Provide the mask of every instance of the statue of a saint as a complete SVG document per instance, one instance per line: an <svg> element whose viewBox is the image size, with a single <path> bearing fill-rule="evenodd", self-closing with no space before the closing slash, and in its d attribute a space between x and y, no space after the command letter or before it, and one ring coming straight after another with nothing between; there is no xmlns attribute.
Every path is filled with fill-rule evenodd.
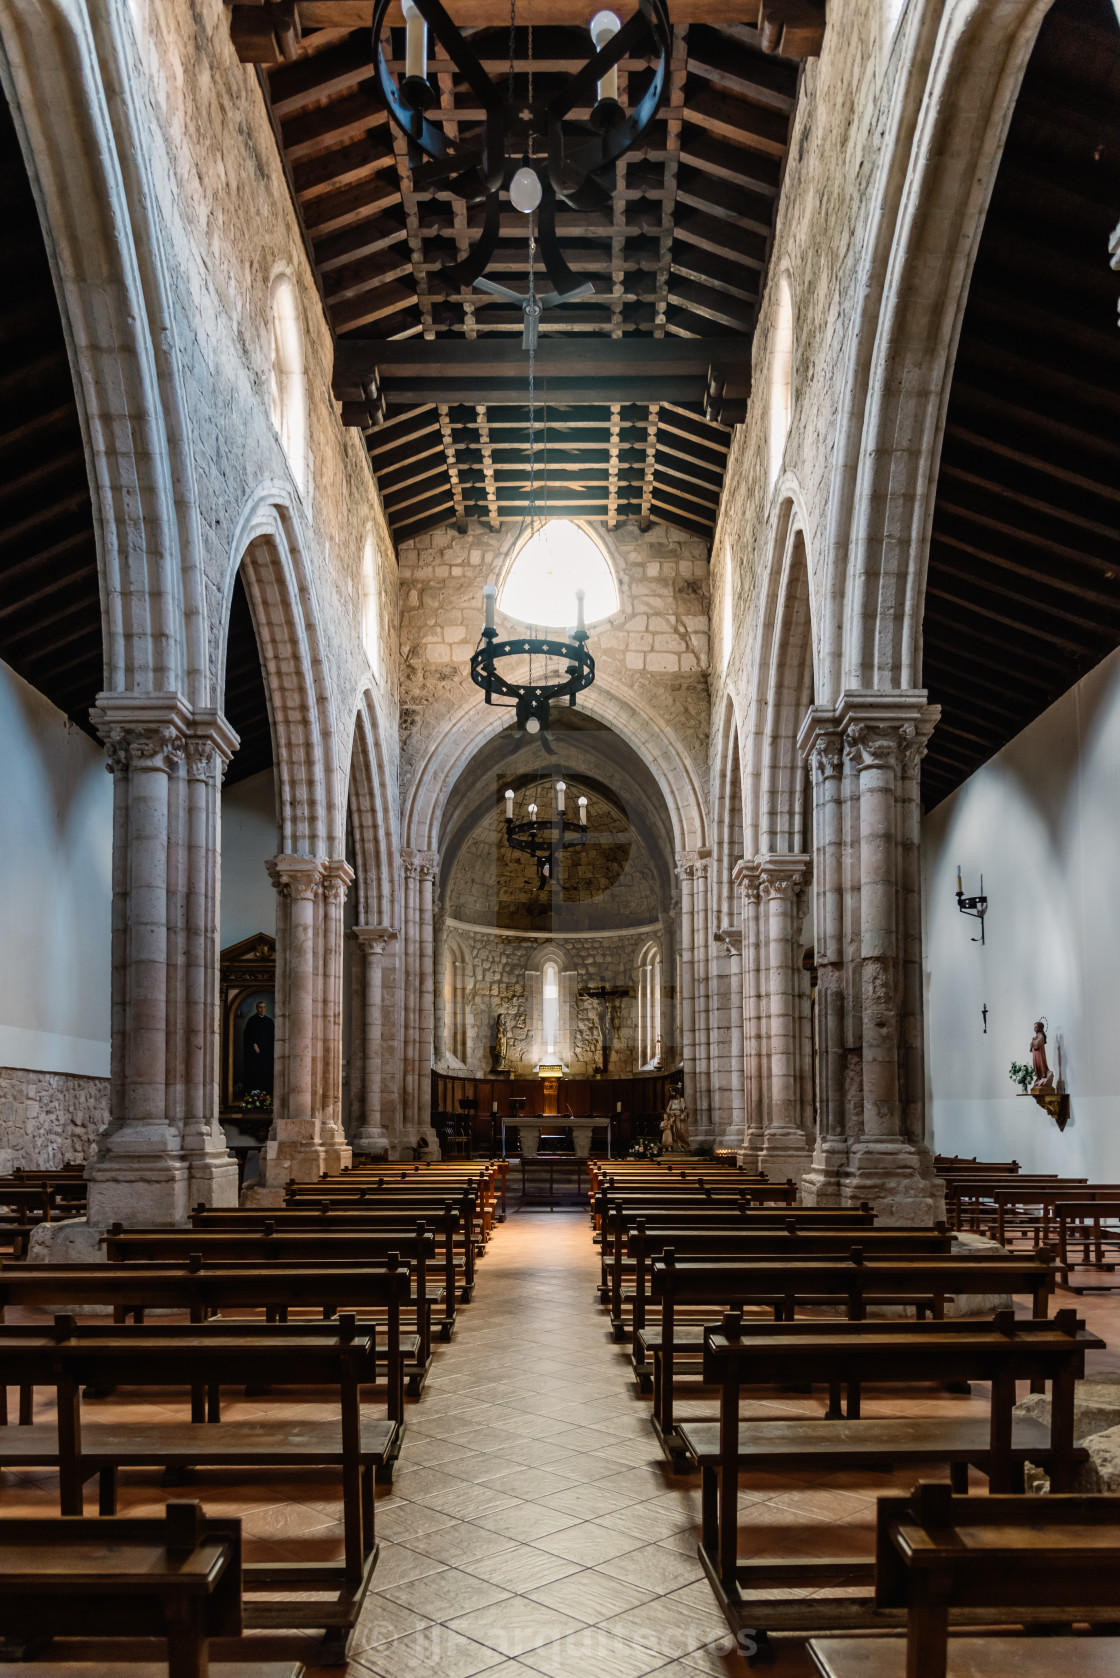
<svg viewBox="0 0 1120 1678"><path fill-rule="evenodd" d="M1046 1053L1046 1034L1044 1022L1036 1020L1030 1046L1032 1067L1035 1075L1031 1088L1031 1094L1045 1094L1054 1092L1054 1075L1048 1065Z"/></svg>
<svg viewBox="0 0 1120 1678"><path fill-rule="evenodd" d="M663 1146L672 1151L687 1152L691 1150L691 1141L689 1132L690 1114L688 1106L682 1095L674 1095L667 1104L662 1123L662 1138Z"/></svg>
<svg viewBox="0 0 1120 1678"><path fill-rule="evenodd" d="M492 1064L495 1071L504 1070L508 1046L508 1041L506 1029L506 1021L504 1013L499 1013L496 1017L494 1042L492 1050Z"/></svg>

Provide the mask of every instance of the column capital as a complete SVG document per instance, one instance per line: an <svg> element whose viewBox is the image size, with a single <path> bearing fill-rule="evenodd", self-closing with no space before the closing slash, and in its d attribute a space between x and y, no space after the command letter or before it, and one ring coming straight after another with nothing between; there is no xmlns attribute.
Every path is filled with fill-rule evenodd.
<svg viewBox="0 0 1120 1678"><path fill-rule="evenodd" d="M761 890L761 881L755 859L740 859L735 863L732 873L732 882L747 903L756 903L760 900Z"/></svg>
<svg viewBox="0 0 1120 1678"><path fill-rule="evenodd" d="M223 777L231 759L240 746L240 739L223 714L217 709L194 709L189 725L184 750L188 776L193 779L209 780L217 765L219 778Z"/></svg>
<svg viewBox="0 0 1120 1678"><path fill-rule="evenodd" d="M804 885L811 871L811 860L808 855L789 853L769 853L755 857L761 896L765 898L793 899Z"/></svg>
<svg viewBox="0 0 1120 1678"><path fill-rule="evenodd" d="M327 903L342 904L355 877L354 869L343 859L324 859L322 866L322 896Z"/></svg>
<svg viewBox="0 0 1120 1678"><path fill-rule="evenodd" d="M821 781L841 776L843 761L843 737L834 712L826 708L814 707L807 714L798 736L799 751L810 767L815 779Z"/></svg>
<svg viewBox="0 0 1120 1678"><path fill-rule="evenodd" d="M897 690L892 692L850 691L842 695L837 710L837 719L843 731L847 757L859 771L894 767L913 774L925 752L927 743L940 714L940 707L927 704L926 690Z"/></svg>
<svg viewBox="0 0 1120 1678"><path fill-rule="evenodd" d="M378 926L356 926L351 929L351 936L367 956L380 956L384 954L388 944L398 939L399 934L396 928Z"/></svg>
<svg viewBox="0 0 1120 1678"><path fill-rule="evenodd" d="M124 694L100 693L89 715L106 748L109 772L122 772L135 766L172 772L182 760L185 738L190 728L191 710L186 701L177 693Z"/></svg>
<svg viewBox="0 0 1120 1678"><path fill-rule="evenodd" d="M679 851L676 854L676 872L680 878L694 880L707 878L710 872L711 848L705 847L700 849Z"/></svg>
<svg viewBox="0 0 1120 1678"><path fill-rule="evenodd" d="M266 861L266 867L275 889L282 895L299 900L314 899L321 894L324 863L322 859L293 855L280 855Z"/></svg>
<svg viewBox="0 0 1120 1678"><path fill-rule="evenodd" d="M438 871L439 859L438 852L409 849L403 849L402 854L402 869L406 878L425 880L434 879Z"/></svg>

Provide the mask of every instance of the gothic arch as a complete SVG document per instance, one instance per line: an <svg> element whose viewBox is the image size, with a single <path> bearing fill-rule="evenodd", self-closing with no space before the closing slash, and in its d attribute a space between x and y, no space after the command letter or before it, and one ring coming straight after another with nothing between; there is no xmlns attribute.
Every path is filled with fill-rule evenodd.
<svg viewBox="0 0 1120 1678"><path fill-rule="evenodd" d="M852 327L852 352L843 399L829 522L830 596L836 607L823 621L822 699L834 704L842 690L916 689L921 679L921 624L933 497L950 378L975 252L1018 89L1037 33L1051 0L945 0L941 6L912 9L902 25L913 36L913 73L901 79L881 151L882 163L871 197L880 207L859 292L865 305Z"/></svg>
<svg viewBox="0 0 1120 1678"><path fill-rule="evenodd" d="M282 854L341 858L344 852L345 782L338 765L331 699L321 657L313 590L299 543L292 507L281 485L264 485L251 497L235 528L220 620L227 622L234 578L239 569L244 579L262 664L277 765L279 833ZM224 653L219 663L220 692L224 690Z"/></svg>
<svg viewBox="0 0 1120 1678"><path fill-rule="evenodd" d="M197 533L197 497L152 189L142 147L133 143L133 90L126 68L120 0L89 8L75 0L0 0L0 77L11 103L41 216L67 341L85 444L97 539L107 691L180 693L196 708L212 703L206 659L207 632Z"/></svg>
<svg viewBox="0 0 1120 1678"><path fill-rule="evenodd" d="M724 700L713 786L713 822L716 883L714 904L718 925L722 927L734 926L739 919L733 875L736 864L745 855L745 837L740 732L733 698L729 693Z"/></svg>
<svg viewBox="0 0 1120 1678"><path fill-rule="evenodd" d="M364 691L356 715L350 764L349 813L356 860L355 909L356 924L363 926L392 926L396 912L397 847L394 838L393 815L384 795L390 784L380 722L371 691Z"/></svg>

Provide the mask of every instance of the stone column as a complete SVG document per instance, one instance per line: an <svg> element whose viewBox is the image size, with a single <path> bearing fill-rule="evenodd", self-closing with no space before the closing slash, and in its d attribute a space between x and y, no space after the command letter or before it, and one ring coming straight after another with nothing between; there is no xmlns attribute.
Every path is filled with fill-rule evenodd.
<svg viewBox="0 0 1120 1678"><path fill-rule="evenodd" d="M708 1028L708 995L710 940L708 899L710 852L706 849L677 853L677 873L681 883L681 995L680 1002L681 1055L685 1073L685 1093L692 1115L691 1135L694 1142L711 1140L712 1128Z"/></svg>
<svg viewBox="0 0 1120 1678"><path fill-rule="evenodd" d="M179 1128L168 1108L169 1018L169 846L173 844L170 781L179 774L190 717L189 706L175 694L101 695L92 717L107 748L108 766L114 777L114 833L112 945L112 1117L87 1168L90 1225L99 1227L115 1221L186 1221L189 1169L181 1153Z"/></svg>
<svg viewBox="0 0 1120 1678"><path fill-rule="evenodd" d="M756 863L741 860L735 866L733 880L741 901L742 939L742 969L744 1126L739 1160L748 1171L757 1171L765 1137L765 1122L769 1097L769 1078L762 1051L761 1012L766 993L760 935L761 884Z"/></svg>
<svg viewBox="0 0 1120 1678"><path fill-rule="evenodd" d="M741 926L729 925L716 930L715 939L723 948L723 970L724 1005L721 1009L721 1032L724 1037L721 1059L724 1072L722 1086L726 1099L726 1110L718 1114L717 1139L720 1145L738 1148L742 1143L744 1128L743 960L743 934Z"/></svg>
<svg viewBox="0 0 1120 1678"><path fill-rule="evenodd" d="M840 1205L842 1173L848 1162L848 1121L846 1089L845 1005L842 772L844 759L842 738L831 711L812 710L802 727L799 745L810 766L814 798L813 855L815 954L817 973L817 1033L816 1096L818 1127L812 1166L802 1183L802 1197L807 1205Z"/></svg>
<svg viewBox="0 0 1120 1678"><path fill-rule="evenodd" d="M770 1071L768 1110L765 1117L760 1166L773 1180L798 1179L809 1169L811 1157L803 1099L807 1068L801 1064L807 1048L803 1040L800 988L803 982L800 943L801 910L800 895L806 884L811 860L802 854L770 854L756 858L760 888L760 962L764 962L768 978L768 1010L761 1019Z"/></svg>
<svg viewBox="0 0 1120 1678"><path fill-rule="evenodd" d="M925 694L845 693L839 707L847 755L858 777L859 992L862 1029L862 1124L860 1134L852 1137L843 1193L844 1200L872 1199L884 1224L928 1221L943 1208L943 1190L932 1175L928 1151L909 1134L903 1107L907 1027L907 953L906 923L915 919L906 884L917 834L912 787L922 744L936 722L936 709L925 705ZM909 996L909 1031L920 1021L920 1002ZM903 830L904 821L916 829L912 835Z"/></svg>
<svg viewBox="0 0 1120 1678"><path fill-rule="evenodd" d="M327 1172L335 1173L351 1163L351 1151L346 1139L341 1117L342 1075L342 1022L343 912L346 896L354 879L354 871L344 859L324 861L320 899L320 923L322 987L318 1005L320 1086L319 1092L320 1134Z"/></svg>
<svg viewBox="0 0 1120 1678"><path fill-rule="evenodd" d="M277 917L276 1047L273 1124L261 1156L261 1187L248 1191L253 1203L276 1204L288 1180L314 1181L328 1168L321 1140L316 1081L317 1015L317 935L324 863L318 858L283 854L265 864L278 894Z"/></svg>
<svg viewBox="0 0 1120 1678"><path fill-rule="evenodd" d="M350 1137L353 1154L388 1158L390 1151L390 1141L383 1123L383 1091L382 1064L385 1051L382 1028L382 959L388 944L397 939L397 930L387 927L354 927L351 934L362 952L363 980L362 988L363 1072L361 1122ZM355 1019L355 1033L359 1027Z"/></svg>
<svg viewBox="0 0 1120 1678"><path fill-rule="evenodd" d="M402 854L405 894L405 1117L406 1133L414 1137L430 1130L430 1098L432 1057L433 985L433 883L438 870L438 853L406 849Z"/></svg>

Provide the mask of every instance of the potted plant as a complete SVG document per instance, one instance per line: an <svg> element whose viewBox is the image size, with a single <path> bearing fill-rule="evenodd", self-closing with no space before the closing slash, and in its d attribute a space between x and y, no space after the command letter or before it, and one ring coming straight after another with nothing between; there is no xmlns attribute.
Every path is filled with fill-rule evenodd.
<svg viewBox="0 0 1120 1678"><path fill-rule="evenodd" d="M1029 1091L1029 1087L1034 1079L1034 1072L1030 1065L1013 1061L1010 1066L1009 1076L1012 1082L1018 1086L1021 1094L1026 1095Z"/></svg>

